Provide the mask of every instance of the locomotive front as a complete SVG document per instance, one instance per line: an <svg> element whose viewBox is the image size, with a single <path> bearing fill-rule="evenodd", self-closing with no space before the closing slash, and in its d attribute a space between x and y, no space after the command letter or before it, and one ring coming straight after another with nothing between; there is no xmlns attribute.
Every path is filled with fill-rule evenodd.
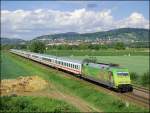
<svg viewBox="0 0 150 113"><path fill-rule="evenodd" d="M118 91L123 92L132 92L133 90L133 88L131 84L130 75L128 71L128 69L117 69L113 72L114 74L115 85L118 90Z"/></svg>

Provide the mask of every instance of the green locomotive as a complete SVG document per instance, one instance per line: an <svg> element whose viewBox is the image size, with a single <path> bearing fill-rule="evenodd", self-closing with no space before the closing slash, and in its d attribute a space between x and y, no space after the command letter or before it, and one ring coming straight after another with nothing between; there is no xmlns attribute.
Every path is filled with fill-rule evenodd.
<svg viewBox="0 0 150 113"><path fill-rule="evenodd" d="M92 80L100 83L112 88L116 89L120 92L128 92L133 91L133 89L131 83L130 76L128 70L128 69L120 67L120 66L113 64L96 63L83 63L82 66L82 76L86 77Z"/></svg>

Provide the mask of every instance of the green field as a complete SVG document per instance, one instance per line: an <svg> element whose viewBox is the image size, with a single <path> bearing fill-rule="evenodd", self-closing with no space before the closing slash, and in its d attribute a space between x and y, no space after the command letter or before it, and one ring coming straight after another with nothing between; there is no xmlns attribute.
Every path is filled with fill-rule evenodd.
<svg viewBox="0 0 150 113"><path fill-rule="evenodd" d="M106 49L102 50L104 49L100 50L56 50L52 49L54 50L47 50L46 53L49 54L59 56L72 56L70 55L77 56L86 56L84 55L93 56L128 56L126 55L135 56L148 56L149 54L149 50L147 49L130 49L122 50L108 49L104 50Z"/></svg>
<svg viewBox="0 0 150 113"><path fill-rule="evenodd" d="M148 109L133 104L129 102L130 103L129 106L126 106L126 102L124 100L120 100L117 96L113 96L110 94L105 93L107 92L100 91L95 88L94 89L94 85L89 84L86 82L84 82L73 77L68 77L68 76L51 69L49 67L45 67L39 64L20 57L7 52L3 52L2 54L1 77L4 78L16 78L17 76L32 75L37 75L47 80L55 86L59 91L64 92L68 94L71 94L78 97L82 99L95 108L102 110L100 111L109 112L125 112L123 111L130 112L148 112ZM41 103L43 103L42 100Z"/></svg>
<svg viewBox="0 0 150 113"><path fill-rule="evenodd" d="M149 56L93 56L96 57L97 60L102 63L113 63L118 64L123 67L125 67L129 69L129 72L135 72L139 74L140 75L148 71L149 71ZM76 59L80 59L81 60L87 58L89 58L89 56L71 56L70 58Z"/></svg>

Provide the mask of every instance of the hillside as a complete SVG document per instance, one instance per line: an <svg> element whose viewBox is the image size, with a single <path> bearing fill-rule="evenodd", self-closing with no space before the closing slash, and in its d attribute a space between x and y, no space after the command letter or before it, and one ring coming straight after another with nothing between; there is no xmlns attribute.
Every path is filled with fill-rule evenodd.
<svg viewBox="0 0 150 113"><path fill-rule="evenodd" d="M12 45L17 44L21 44L27 42L25 40L13 38L12 39L10 38L1 38L1 44L3 45L8 44Z"/></svg>
<svg viewBox="0 0 150 113"><path fill-rule="evenodd" d="M89 33L85 33L81 34L73 32L61 33L57 34L47 35L40 36L35 38L34 40L51 39L57 39L62 38L68 40L88 40L86 39L94 40L98 38L101 39L106 40L104 39L108 40L106 39L116 40L127 41L129 40L148 41L149 30L147 29L130 28L119 28L121 29L116 29L108 31L99 32Z"/></svg>

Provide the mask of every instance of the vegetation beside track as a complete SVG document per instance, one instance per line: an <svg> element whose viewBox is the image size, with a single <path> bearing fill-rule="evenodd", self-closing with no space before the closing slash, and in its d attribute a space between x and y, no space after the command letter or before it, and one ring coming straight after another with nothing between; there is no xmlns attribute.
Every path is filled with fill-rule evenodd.
<svg viewBox="0 0 150 113"><path fill-rule="evenodd" d="M131 112L148 112L148 109L143 108L139 106L136 106L130 103L129 105L124 101L103 92L98 91L92 87L95 87L88 84L88 85L79 80L75 79L71 77L67 77L67 75L63 75L63 74L51 69L48 67L43 66L37 63L33 63L33 62L15 55L8 53L3 53L5 58L6 55L10 60L12 60L14 64L14 65L18 65L21 69L19 70L25 70L27 71L29 75L38 75L42 77L55 85L60 91L70 93L79 97L83 99L88 102L91 106L95 106L95 107L107 112L115 112L117 111L122 112L126 111L126 112L130 111ZM1 74L3 77L3 79L9 73L5 72L8 70L4 70L6 71L3 71L3 75ZM9 74L12 76L7 76L8 78L13 76L15 72L11 72L14 71L12 66L12 70ZM21 74L16 72L15 77L17 76L21 76L19 75ZM6 60L1 62L5 62L8 59L4 59Z"/></svg>
<svg viewBox="0 0 150 113"><path fill-rule="evenodd" d="M44 97L40 97L24 96L19 96L15 97L11 96L2 96L4 97L0 97L1 98L0 109L1 112L20 112L18 111L25 112L69 112L73 111L78 112L80 111L78 110L72 106L63 101L58 100L50 98Z"/></svg>

